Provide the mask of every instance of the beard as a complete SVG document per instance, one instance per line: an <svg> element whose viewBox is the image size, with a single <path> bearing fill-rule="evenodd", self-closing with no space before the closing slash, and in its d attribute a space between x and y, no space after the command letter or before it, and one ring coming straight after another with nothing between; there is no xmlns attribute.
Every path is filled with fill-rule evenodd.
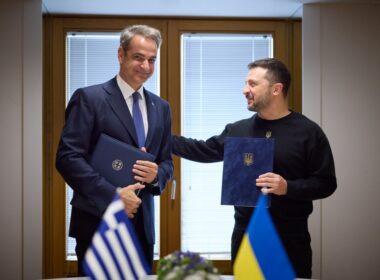
<svg viewBox="0 0 380 280"><path fill-rule="evenodd" d="M252 105L250 106L248 106L248 110L251 111L257 112L258 113L268 107L270 103L270 92L268 89L268 91L263 94L263 95L255 97L255 98Z"/></svg>

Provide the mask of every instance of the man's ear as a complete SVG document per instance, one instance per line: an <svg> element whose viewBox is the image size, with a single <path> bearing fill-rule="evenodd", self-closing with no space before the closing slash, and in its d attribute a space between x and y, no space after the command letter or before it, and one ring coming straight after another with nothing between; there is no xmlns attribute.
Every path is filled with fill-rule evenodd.
<svg viewBox="0 0 380 280"><path fill-rule="evenodd" d="M276 83L272 85L273 95L275 95L275 96L283 93L283 84L281 83Z"/></svg>
<svg viewBox="0 0 380 280"><path fill-rule="evenodd" d="M126 53L125 55L125 53L124 49L121 47L119 47L118 50L118 60L120 65L123 61L124 61Z"/></svg>

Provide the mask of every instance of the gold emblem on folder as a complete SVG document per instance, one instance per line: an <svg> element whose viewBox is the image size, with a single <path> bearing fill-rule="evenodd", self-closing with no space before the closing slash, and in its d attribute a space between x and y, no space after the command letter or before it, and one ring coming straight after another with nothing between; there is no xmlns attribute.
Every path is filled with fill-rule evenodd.
<svg viewBox="0 0 380 280"><path fill-rule="evenodd" d="M254 160L253 154L251 153L244 153L244 164L245 166L249 166L253 164Z"/></svg>
<svg viewBox="0 0 380 280"><path fill-rule="evenodd" d="M271 131L267 131L266 134L266 138L270 138L272 134L272 132Z"/></svg>

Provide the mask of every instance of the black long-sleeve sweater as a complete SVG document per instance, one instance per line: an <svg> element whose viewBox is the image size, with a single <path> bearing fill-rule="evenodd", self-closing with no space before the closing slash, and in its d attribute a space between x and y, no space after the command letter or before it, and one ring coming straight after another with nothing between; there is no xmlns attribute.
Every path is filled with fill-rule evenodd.
<svg viewBox="0 0 380 280"><path fill-rule="evenodd" d="M294 230L299 233L300 228L286 225L302 224L303 231L307 229L307 219L313 209L312 200L321 199L327 197L333 193L337 186L333 157L328 140L321 128L315 123L299 113L293 112L278 120L263 120L257 114L248 119L241 120L227 125L221 134L210 138L205 141L177 136L173 136L172 151L175 155L191 160L201 162L215 162L223 160L225 137L266 137L268 132L275 141L275 151L273 172L280 175L287 181L288 187L287 194L283 196L273 195L270 210L272 217L280 232L285 233ZM253 210L251 207L235 207L235 225L243 229L247 226Z"/></svg>

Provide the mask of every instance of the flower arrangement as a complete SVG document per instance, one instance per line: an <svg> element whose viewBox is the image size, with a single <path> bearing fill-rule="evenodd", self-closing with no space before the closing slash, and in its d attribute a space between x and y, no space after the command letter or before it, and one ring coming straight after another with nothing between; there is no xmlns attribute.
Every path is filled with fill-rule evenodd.
<svg viewBox="0 0 380 280"><path fill-rule="evenodd" d="M176 251L170 254L159 260L157 270L157 280L216 280L221 279L217 268L213 267L212 262L202 257L198 253L190 252L186 252Z"/></svg>

